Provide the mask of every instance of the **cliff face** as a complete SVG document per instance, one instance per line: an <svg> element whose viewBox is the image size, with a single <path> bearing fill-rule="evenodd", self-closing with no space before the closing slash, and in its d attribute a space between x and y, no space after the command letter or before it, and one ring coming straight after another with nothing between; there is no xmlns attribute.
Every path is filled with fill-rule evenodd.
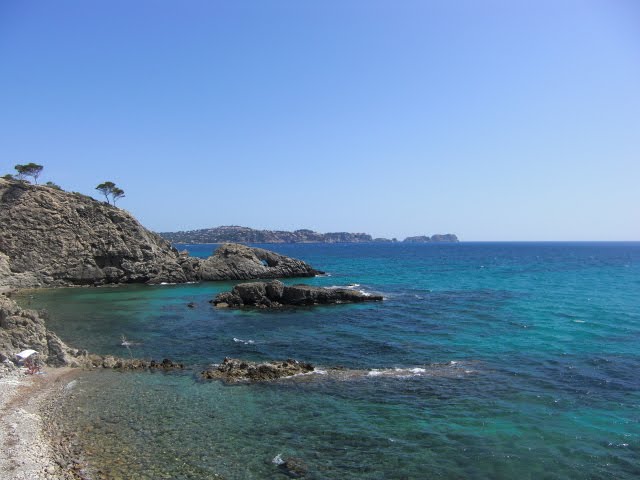
<svg viewBox="0 0 640 480"><path fill-rule="evenodd" d="M23 182L0 180L0 287L29 287L121 283L180 283L185 281L266 278L293 276L312 276L316 271L303 262L249 247L224 248L222 254L203 260L178 253L169 242L145 228L129 213L86 196L67 192L45 186L35 186Z"/></svg>
<svg viewBox="0 0 640 480"><path fill-rule="evenodd" d="M37 186L0 179L0 274L7 285L19 287L77 284L148 282L183 282L188 280L178 261L178 254L167 241L147 230L131 215L122 210L79 194L73 194L44 186Z"/></svg>
<svg viewBox="0 0 640 480"><path fill-rule="evenodd" d="M52 332L47 330L43 316L37 312L20 308L16 305L14 301L0 294L0 362L8 359L13 360L18 352L28 349L33 349L37 351L40 359L51 366L77 365L77 360L73 357L83 353L69 348Z"/></svg>

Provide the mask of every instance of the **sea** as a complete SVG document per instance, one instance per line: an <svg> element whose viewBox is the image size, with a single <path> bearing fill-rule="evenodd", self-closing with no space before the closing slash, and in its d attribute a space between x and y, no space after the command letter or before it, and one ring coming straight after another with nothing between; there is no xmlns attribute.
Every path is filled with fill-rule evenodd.
<svg viewBox="0 0 640 480"><path fill-rule="evenodd" d="M233 288L234 281L173 285L54 289L28 292L17 298L24 306L49 310L48 326L70 345L97 353L178 361L188 365L183 372L124 372L104 370L83 373L62 406L66 428L75 431L96 479L286 479L301 473L307 479L640 479L640 243L461 243L451 244L281 244L262 246L306 261L327 274L308 279L289 279L284 282L346 287L383 295L384 302L282 309L272 311L215 309L209 302L217 293ZM229 384L200 380L199 372L229 357L258 361L292 358L315 364L315 373L273 382ZM210 256L216 245L177 245L198 257ZM286 469L292 462L301 467L296 473Z"/></svg>

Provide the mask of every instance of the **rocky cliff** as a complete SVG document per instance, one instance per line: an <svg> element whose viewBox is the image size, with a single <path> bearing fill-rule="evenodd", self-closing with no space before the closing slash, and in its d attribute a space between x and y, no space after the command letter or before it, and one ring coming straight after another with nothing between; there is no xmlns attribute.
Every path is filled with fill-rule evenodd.
<svg viewBox="0 0 640 480"><path fill-rule="evenodd" d="M33 185L23 182L0 179L0 287L27 287L77 285L96 285L112 283L152 283L234 279L267 278L314 275L316 271L303 262L262 250L239 246L224 246L209 259L203 260L181 254L160 236L146 229L126 211L77 193L70 193L46 186Z"/></svg>
<svg viewBox="0 0 640 480"><path fill-rule="evenodd" d="M38 312L20 308L15 302L4 295L0 295L0 362L15 359L15 354L23 350L32 349L38 352L38 360L53 366L76 365L75 356L85 353L68 348L55 334L46 328L44 312Z"/></svg>

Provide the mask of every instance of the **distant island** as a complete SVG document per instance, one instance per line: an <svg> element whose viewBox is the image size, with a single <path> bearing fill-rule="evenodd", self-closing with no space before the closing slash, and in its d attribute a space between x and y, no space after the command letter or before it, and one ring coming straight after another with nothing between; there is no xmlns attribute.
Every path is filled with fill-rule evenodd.
<svg viewBox="0 0 640 480"><path fill-rule="evenodd" d="M374 238L370 235L365 233L332 232L328 233L320 233L307 229L302 229L293 231L265 230L260 230L239 226L220 226L206 229L172 232L159 232L160 236L173 243L181 243L198 244L231 242L236 243L259 243L263 244L276 243L384 243L399 242L396 238L389 239L385 238ZM459 242L457 236L453 234L436 234L432 236L420 236L408 237L402 242L413 243L442 242Z"/></svg>

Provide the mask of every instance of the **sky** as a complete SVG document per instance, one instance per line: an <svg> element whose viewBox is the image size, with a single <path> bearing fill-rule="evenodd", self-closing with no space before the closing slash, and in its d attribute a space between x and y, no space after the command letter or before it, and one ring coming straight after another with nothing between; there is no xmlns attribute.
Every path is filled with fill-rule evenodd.
<svg viewBox="0 0 640 480"><path fill-rule="evenodd" d="M94 186L109 179L127 192L119 204L152 230L169 231L236 225L270 229L366 232L376 236L394 237L451 232L468 241L515 240L640 240L640 3L630 0L537 0L533 1L431 0L215 1L119 0L0 0L0 175L12 172L15 164L33 162L45 165L41 180L100 198Z"/></svg>

